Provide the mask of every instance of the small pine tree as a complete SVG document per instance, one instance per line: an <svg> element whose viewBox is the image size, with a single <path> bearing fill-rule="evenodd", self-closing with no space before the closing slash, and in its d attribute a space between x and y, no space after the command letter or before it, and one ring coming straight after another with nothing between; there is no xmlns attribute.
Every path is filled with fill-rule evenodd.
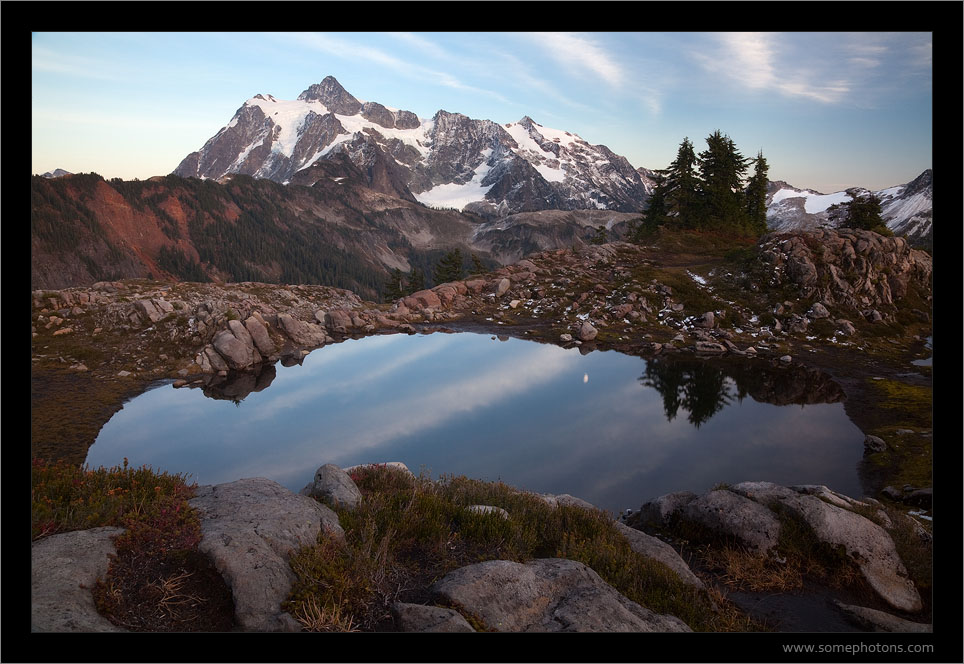
<svg viewBox="0 0 964 664"><path fill-rule="evenodd" d="M668 223L683 228L697 228L701 226L701 185L697 172L698 161L692 144L687 136L680 145L675 159L665 171L661 171L664 183L663 200Z"/></svg>
<svg viewBox="0 0 964 664"><path fill-rule="evenodd" d="M463 265L463 257L460 249L456 248L443 256L435 267L434 274L434 278L436 285L459 280L464 276Z"/></svg>
<svg viewBox="0 0 964 664"><path fill-rule="evenodd" d="M471 258L473 269L473 274L481 274L487 271L481 259L476 255L475 253L471 254Z"/></svg>
<svg viewBox="0 0 964 664"><path fill-rule="evenodd" d="M403 275L400 269L395 268L391 273L388 279L383 286L383 301L388 302L392 302L401 298L408 294L403 281Z"/></svg>
<svg viewBox="0 0 964 664"><path fill-rule="evenodd" d="M766 201L768 181L768 165L761 150L753 161L754 167L754 175L750 178L746 191L747 230L750 235L759 236L767 233L766 211L767 213Z"/></svg>
<svg viewBox="0 0 964 664"><path fill-rule="evenodd" d="M647 201L647 206L640 220L631 223L627 236L629 241L640 244L655 234L660 226L667 222L667 212L665 199L666 189L666 182L663 170L654 172L655 186Z"/></svg>
<svg viewBox="0 0 964 664"><path fill-rule="evenodd" d="M406 290L406 295L425 289L425 277L423 271L417 267L413 266L408 278L408 287Z"/></svg>

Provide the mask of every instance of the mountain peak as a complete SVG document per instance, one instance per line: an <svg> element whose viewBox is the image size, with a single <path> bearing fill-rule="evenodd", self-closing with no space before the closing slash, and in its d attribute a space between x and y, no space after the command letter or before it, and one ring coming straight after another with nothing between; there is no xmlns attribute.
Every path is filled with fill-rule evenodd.
<svg viewBox="0 0 964 664"><path fill-rule="evenodd" d="M332 76L326 76L320 83L312 85L298 96L298 100L309 101L318 100L332 112L343 115L355 115L361 110L362 104L342 87L340 83Z"/></svg>

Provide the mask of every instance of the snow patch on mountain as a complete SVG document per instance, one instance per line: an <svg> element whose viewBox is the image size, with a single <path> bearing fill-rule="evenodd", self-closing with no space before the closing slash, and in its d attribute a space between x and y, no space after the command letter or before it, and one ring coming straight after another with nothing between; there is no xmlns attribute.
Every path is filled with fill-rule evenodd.
<svg viewBox="0 0 964 664"><path fill-rule="evenodd" d="M462 209L470 203L482 200L494 184L485 185L481 183L492 168L489 159L492 153L492 149L485 149L482 154L485 159L473 172L472 178L464 184L450 183L442 184L420 193L414 194L417 201L429 207Z"/></svg>
<svg viewBox="0 0 964 664"><path fill-rule="evenodd" d="M815 214L826 211L831 205L844 203L852 197L846 192L838 192L830 194L821 194L808 190L803 191L792 188L782 188L773 195L771 204L777 204L783 200L795 198L804 198L804 208L807 214Z"/></svg>

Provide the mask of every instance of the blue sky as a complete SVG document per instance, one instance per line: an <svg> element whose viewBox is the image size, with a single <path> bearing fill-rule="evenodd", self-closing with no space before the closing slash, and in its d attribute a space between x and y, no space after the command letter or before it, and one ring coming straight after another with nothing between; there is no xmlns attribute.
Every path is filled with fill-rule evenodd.
<svg viewBox="0 0 964 664"><path fill-rule="evenodd" d="M167 174L225 125L245 100L261 92L288 100L331 74L355 97L429 117L440 109L503 123L514 122L527 114L543 126L569 131L626 157L634 167L665 168L686 136L702 151L706 136L718 129L730 136L746 157L762 151L770 164L769 178L827 193L858 185L876 190L909 181L932 165L932 37L930 33L732 33L465 33L115 33L34 33L32 37L32 173L61 169L132 179Z"/></svg>

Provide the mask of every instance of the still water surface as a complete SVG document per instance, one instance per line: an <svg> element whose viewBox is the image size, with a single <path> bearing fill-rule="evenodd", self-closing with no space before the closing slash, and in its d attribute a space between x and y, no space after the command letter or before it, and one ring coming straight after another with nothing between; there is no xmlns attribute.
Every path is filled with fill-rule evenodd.
<svg viewBox="0 0 964 664"><path fill-rule="evenodd" d="M588 353L512 338L498 340L485 334L388 335L347 341L311 352L300 366L278 367L269 387L234 400L206 398L201 390L161 386L132 399L104 426L87 457L90 467L129 464L189 475L198 484L215 484L247 477L269 477L296 492L307 484L318 466L401 461L414 471L496 480L530 491L577 496L615 513L665 493L682 490L702 492L721 482L764 480L785 484L821 483L849 495L862 495L856 469L863 452L863 434L845 415L842 402L784 405L778 378L767 375L762 359L735 375L701 364L678 365L669 360L649 361L613 352Z"/></svg>

